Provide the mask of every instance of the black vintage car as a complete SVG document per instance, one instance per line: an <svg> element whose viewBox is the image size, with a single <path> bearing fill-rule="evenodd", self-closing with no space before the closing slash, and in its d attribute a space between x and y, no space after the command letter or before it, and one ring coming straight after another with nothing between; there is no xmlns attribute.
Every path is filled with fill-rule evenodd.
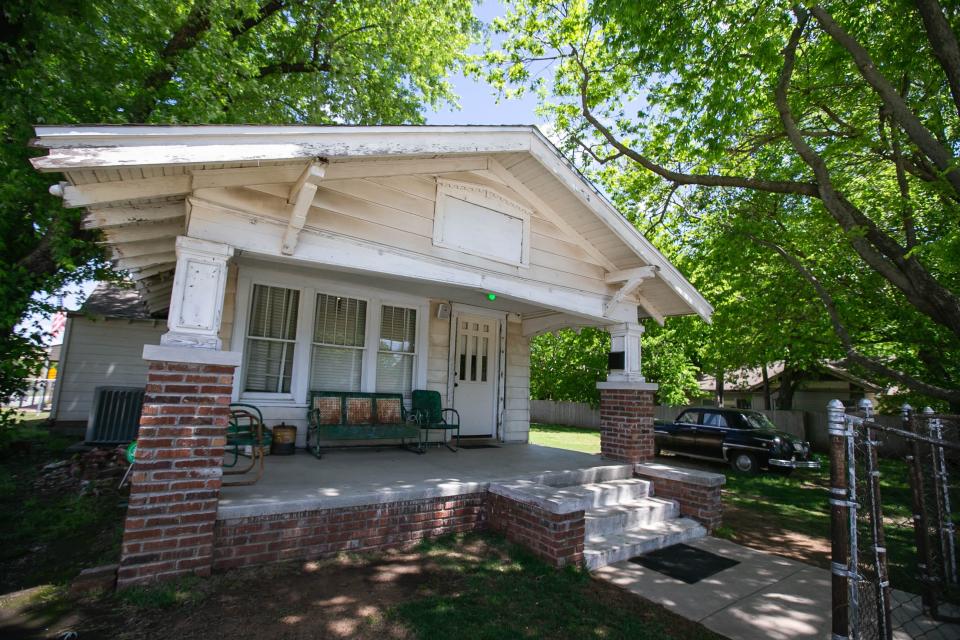
<svg viewBox="0 0 960 640"><path fill-rule="evenodd" d="M819 468L820 462L810 458L810 448L809 443L776 429L775 425L762 413L748 410L707 407L684 409L673 423L657 420L655 424L655 452L666 451L690 457L728 462L735 470L747 473L755 473L764 467L788 472L796 468Z"/></svg>

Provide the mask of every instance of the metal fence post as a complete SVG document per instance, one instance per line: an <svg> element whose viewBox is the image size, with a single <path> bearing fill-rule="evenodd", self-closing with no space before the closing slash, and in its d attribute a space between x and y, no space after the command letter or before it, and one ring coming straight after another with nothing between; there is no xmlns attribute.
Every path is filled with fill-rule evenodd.
<svg viewBox="0 0 960 640"><path fill-rule="evenodd" d="M865 397L858 404L864 416L867 453L866 465L867 469L868 496L870 500L871 531L873 538L873 547L876 578L878 636L887 639L892 638L892 598L889 577L880 484L880 471L877 451L880 444L877 438L878 432L873 426L873 403Z"/></svg>
<svg viewBox="0 0 960 640"><path fill-rule="evenodd" d="M850 536L849 525L850 512L847 476L847 440L848 434L843 403L835 398L827 405L828 419L828 431L830 438L831 513L832 599L832 640L839 640L847 638L849 634L849 577L850 573L848 549Z"/></svg>
<svg viewBox="0 0 960 640"><path fill-rule="evenodd" d="M935 606L935 600L930 572L930 558L928 546L928 528L925 510L923 505L924 485L921 467L921 449L919 440L911 439L911 453L907 458L911 490L911 503L913 514L914 535L918 558L917 567L922 588L921 593L923 606L927 612L932 611ZM908 404L904 404L901 409L903 421L903 429L912 433L918 433L913 414L913 408Z"/></svg>

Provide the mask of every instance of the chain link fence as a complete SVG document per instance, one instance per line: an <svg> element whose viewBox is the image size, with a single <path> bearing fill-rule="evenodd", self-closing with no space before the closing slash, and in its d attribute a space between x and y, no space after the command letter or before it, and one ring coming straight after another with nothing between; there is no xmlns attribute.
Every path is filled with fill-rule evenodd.
<svg viewBox="0 0 960 640"><path fill-rule="evenodd" d="M905 406L900 428L875 423L869 402L862 402L857 412L846 413L838 401L831 404L831 499L833 562L833 637L854 639L917 638L952 640L960 638L960 593L957 532L960 521L960 416L938 415L929 410L917 412ZM896 460L882 458L883 449L905 450L910 453Z"/></svg>

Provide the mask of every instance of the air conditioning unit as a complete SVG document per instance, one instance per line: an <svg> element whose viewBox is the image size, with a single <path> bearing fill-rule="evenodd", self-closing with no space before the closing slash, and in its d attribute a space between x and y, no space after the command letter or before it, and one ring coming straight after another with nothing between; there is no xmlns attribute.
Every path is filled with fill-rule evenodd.
<svg viewBox="0 0 960 640"><path fill-rule="evenodd" d="M133 387L100 386L95 388L93 404L88 422L85 443L90 444L118 444L131 442L137 438L145 391L143 388Z"/></svg>

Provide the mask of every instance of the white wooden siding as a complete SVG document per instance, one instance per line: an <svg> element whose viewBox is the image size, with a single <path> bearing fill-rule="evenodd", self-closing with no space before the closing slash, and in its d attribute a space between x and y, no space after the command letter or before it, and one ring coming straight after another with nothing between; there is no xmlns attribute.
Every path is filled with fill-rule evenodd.
<svg viewBox="0 0 960 640"><path fill-rule="evenodd" d="M501 430L501 438L506 442L529 442L530 407L529 401L530 359L529 338L523 336L521 322L506 322L506 343L505 398Z"/></svg>
<svg viewBox="0 0 960 640"><path fill-rule="evenodd" d="M433 181L417 176L400 176L389 178L322 181L306 220L304 232L331 232L349 238L362 240L460 264L603 295L609 294L611 289L603 280L605 272L576 242L534 209L529 270L515 267L435 245L433 223L436 185ZM260 185L252 188L235 187L197 190L196 194L199 199L266 218L286 226L289 216L284 202L290 188L286 185ZM218 224L226 222L209 220L210 212L199 212L191 218L189 233L203 235L204 222Z"/></svg>
<svg viewBox="0 0 960 640"><path fill-rule="evenodd" d="M450 336L450 319L442 320L437 318L437 311L441 301L431 301L430 306L427 384L427 389L439 392L445 404L448 397L448 379Z"/></svg>
<svg viewBox="0 0 960 640"><path fill-rule="evenodd" d="M58 383L61 387L53 416L56 421L84 421L88 419L96 386L122 386L143 387L146 383L148 364L142 357L143 344L159 344L161 334L166 331L166 323L161 320L157 321L127 320L122 319L96 320L79 317L69 318L71 335L67 348L61 355Z"/></svg>

